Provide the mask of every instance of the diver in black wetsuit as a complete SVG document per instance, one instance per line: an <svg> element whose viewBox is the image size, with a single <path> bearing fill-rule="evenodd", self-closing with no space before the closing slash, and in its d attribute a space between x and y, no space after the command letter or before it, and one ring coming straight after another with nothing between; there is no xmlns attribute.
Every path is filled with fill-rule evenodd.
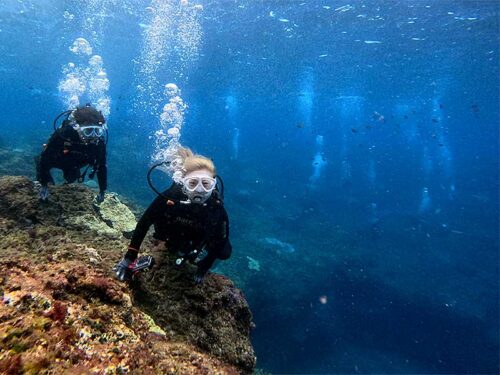
<svg viewBox="0 0 500 375"><path fill-rule="evenodd" d="M106 144L105 134L106 130L105 119L101 112L88 104L83 107L79 107L72 111L67 111L58 116L54 122L55 128L57 120L65 114L66 118L62 123L61 127L56 129L50 138L40 156L36 158L37 179L41 185L39 196L41 200L46 201L49 195L48 184L54 182L49 169L57 168L62 170L66 183L83 182L89 168L93 168L88 177L93 178L96 173L100 191L96 198L98 204L104 200L104 193L107 187ZM81 168L87 166L82 174Z"/></svg>
<svg viewBox="0 0 500 375"><path fill-rule="evenodd" d="M162 193L152 202L139 221L134 232L128 251L114 269L118 279L122 281L129 280L136 266L140 246L150 226L154 224L154 239L165 242L166 250L176 252L179 257L177 265L187 260L197 264L197 270L194 276L194 280L197 284L201 283L216 259L227 260L231 255L232 249L229 239L229 224L228 217L219 192L216 188L215 168L211 160L199 155L195 155L188 149L181 149L179 153L184 161L182 183L174 183L169 189Z"/></svg>

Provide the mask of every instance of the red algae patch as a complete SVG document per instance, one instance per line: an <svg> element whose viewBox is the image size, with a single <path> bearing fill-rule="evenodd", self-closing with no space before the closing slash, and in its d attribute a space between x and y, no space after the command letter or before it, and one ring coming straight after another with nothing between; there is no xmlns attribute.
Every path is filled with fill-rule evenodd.
<svg viewBox="0 0 500 375"><path fill-rule="evenodd" d="M117 373L160 374L178 373L201 374L239 374L236 369L200 352L192 345L173 341L160 329L156 327L152 319L133 306L125 286L89 267L85 267L73 262L63 262L55 264L37 265L27 260L0 261L1 270L5 270L0 281L0 374L29 373L33 374L64 373L86 373L113 374Z"/></svg>

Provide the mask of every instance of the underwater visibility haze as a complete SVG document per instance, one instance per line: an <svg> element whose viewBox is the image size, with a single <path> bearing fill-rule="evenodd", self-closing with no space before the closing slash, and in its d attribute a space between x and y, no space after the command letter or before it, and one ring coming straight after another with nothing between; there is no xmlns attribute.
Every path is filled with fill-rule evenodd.
<svg viewBox="0 0 500 375"><path fill-rule="evenodd" d="M23 156L15 166L0 170L3 175L23 174L35 179L34 159L53 131L52 121L60 112L91 102L107 116L109 189L145 208L156 196L145 179L151 165L169 159L180 144L212 158L225 185L225 206L231 221L232 258L219 264L214 271L228 276L246 295L255 323L251 338L257 357L257 367L266 373L286 374L377 373L499 373L499 132L499 5L497 1L372 0L368 1L279 0L1 0L0 5L0 149ZM154 185L168 188L175 168L154 171Z"/></svg>

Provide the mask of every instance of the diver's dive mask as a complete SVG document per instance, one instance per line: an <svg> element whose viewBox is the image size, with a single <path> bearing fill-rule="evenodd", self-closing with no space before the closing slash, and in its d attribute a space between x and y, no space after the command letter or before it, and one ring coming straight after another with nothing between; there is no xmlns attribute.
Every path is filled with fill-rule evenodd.
<svg viewBox="0 0 500 375"><path fill-rule="evenodd" d="M82 139L90 141L99 139L104 136L106 129L106 125L102 124L92 124L80 125L74 122L73 127L79 134Z"/></svg>
<svg viewBox="0 0 500 375"><path fill-rule="evenodd" d="M90 126L84 126L80 127L80 130L83 135L84 136L90 138L98 137L102 137L104 134L105 130L102 126L98 126L92 125Z"/></svg>
<svg viewBox="0 0 500 375"><path fill-rule="evenodd" d="M202 204L206 202L210 197L212 193L216 186L216 179L212 177L209 172L204 170L194 171L189 173L182 179L183 189L184 192L192 203Z"/></svg>

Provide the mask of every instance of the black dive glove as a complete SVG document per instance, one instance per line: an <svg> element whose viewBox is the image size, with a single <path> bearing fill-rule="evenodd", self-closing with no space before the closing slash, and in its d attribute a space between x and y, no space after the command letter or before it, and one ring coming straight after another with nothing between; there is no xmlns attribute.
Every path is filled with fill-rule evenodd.
<svg viewBox="0 0 500 375"><path fill-rule="evenodd" d="M104 191L100 191L96 196L95 198L97 203L102 203L104 201L104 197L105 195Z"/></svg>
<svg viewBox="0 0 500 375"><path fill-rule="evenodd" d="M43 201L47 201L48 197L49 197L49 193L48 186L46 185L42 185L39 192L39 199Z"/></svg>
<svg viewBox="0 0 500 375"><path fill-rule="evenodd" d="M137 254L138 254L137 250L129 248L127 252L117 265L112 269L115 273L117 279L121 281L129 281L132 277L132 270L134 267L137 260Z"/></svg>
<svg viewBox="0 0 500 375"><path fill-rule="evenodd" d="M195 284L199 285L203 282L205 277L207 273L207 271L202 270L198 269L195 273L194 276L194 280Z"/></svg>

